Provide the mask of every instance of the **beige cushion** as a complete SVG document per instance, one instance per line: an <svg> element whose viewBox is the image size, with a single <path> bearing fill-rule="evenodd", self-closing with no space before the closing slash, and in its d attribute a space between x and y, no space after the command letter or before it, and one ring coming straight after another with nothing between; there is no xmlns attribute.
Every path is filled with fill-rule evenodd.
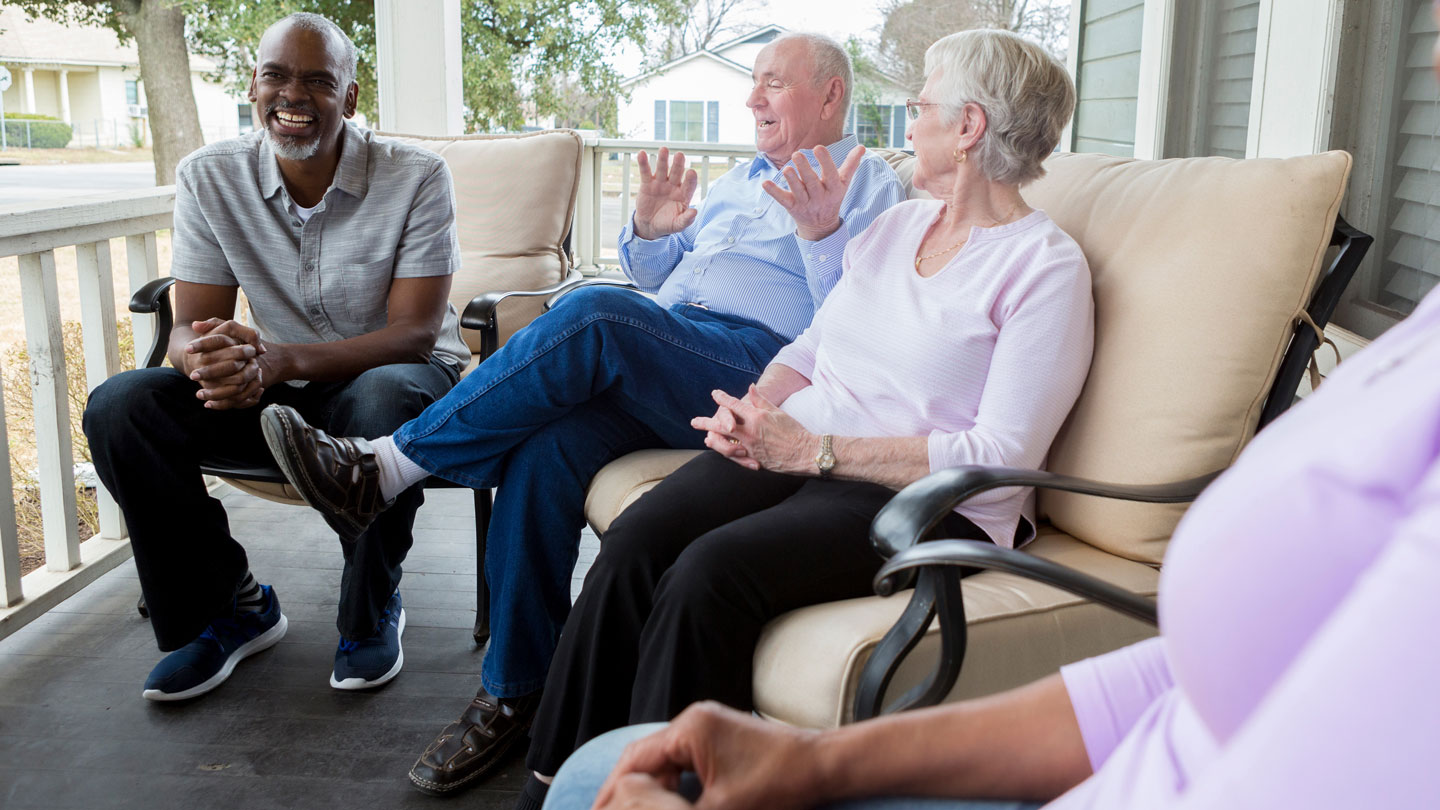
<svg viewBox="0 0 1440 810"><path fill-rule="evenodd" d="M586 494L585 507L586 518L596 533L603 534L615 518L643 494L651 489L665 477L702 451L691 450L653 449L631 453L603 467L593 480Z"/></svg>
<svg viewBox="0 0 1440 810"><path fill-rule="evenodd" d="M584 143L575 131L563 130L509 135L477 135L434 137L390 135L398 140L427 148L444 157L452 175L456 196L457 228L461 252L461 270L454 276L450 299L461 313L474 296L488 291L537 289L560 282L570 265L563 245L573 217ZM543 298L510 298L499 307L500 342L541 313ZM479 349L479 334L467 331L463 335L474 351Z"/></svg>
<svg viewBox="0 0 1440 810"><path fill-rule="evenodd" d="M1060 154L1047 160L1048 175L1025 190L1027 201L1044 210L1083 247L1093 275L1096 312L1096 351L1086 386L1051 450L1049 470L1098 480L1125 483L1158 483L1188 478L1229 466L1254 432L1264 400L1290 338L1295 316L1308 300L1320 270L1352 163L1348 153L1331 152L1283 160L1210 158L1160 161L1138 161L1091 154ZM1040 494L1041 513L1060 529L1099 548L1135 560L1158 563L1185 506L1133 504L1049 491Z"/></svg>
<svg viewBox="0 0 1440 810"><path fill-rule="evenodd" d="M962 673L949 698L953 700L1001 691L1049 675L1062 665L1124 646L1154 635L1155 628L1049 586L1006 573L988 571L966 578L963 590L969 640ZM781 616L766 626L754 658L754 698L758 712L781 721L803 727L832 727L853 719L851 708L861 670L878 643L903 611L911 592L906 590L891 598L867 597L803 608ZM1104 579L1137 593L1154 595L1159 575L1155 568L1114 557L1054 530L1043 530L1027 551ZM899 669L886 696L890 701L925 679L940 652L938 625L934 625Z"/></svg>
<svg viewBox="0 0 1440 810"><path fill-rule="evenodd" d="M223 481L239 491L278 503L293 505L303 505L304 501L296 489L287 483L275 483L228 478L224 478Z"/></svg>

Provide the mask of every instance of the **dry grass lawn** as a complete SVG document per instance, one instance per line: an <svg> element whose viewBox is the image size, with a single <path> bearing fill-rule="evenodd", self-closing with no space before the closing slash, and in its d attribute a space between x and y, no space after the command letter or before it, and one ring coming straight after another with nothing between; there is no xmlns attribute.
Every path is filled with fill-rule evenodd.
<svg viewBox="0 0 1440 810"><path fill-rule="evenodd" d="M117 149L87 148L27 149L11 147L0 153L0 162L16 162L20 165L47 165L89 163L145 162L153 162L153 151L148 148L123 148Z"/></svg>

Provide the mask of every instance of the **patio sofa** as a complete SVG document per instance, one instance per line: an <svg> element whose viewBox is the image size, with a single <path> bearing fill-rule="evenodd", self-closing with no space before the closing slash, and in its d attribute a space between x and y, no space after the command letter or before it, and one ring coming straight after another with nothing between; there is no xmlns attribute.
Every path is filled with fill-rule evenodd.
<svg viewBox="0 0 1440 810"><path fill-rule="evenodd" d="M1257 429L1288 407L1324 324L1370 240L1336 220L1352 163L1349 154L1334 152L1284 160L1197 159L1141 161L1089 154L1058 154L1047 161L1048 176L1025 189L1025 196L1080 242L1092 269L1096 307L1096 347L1088 382L1049 455L1048 469L1072 489L1100 492L1089 480L1138 485L1125 493L1150 503L1102 499L1055 489L1039 491L1039 537L1013 556L1052 562L1110 584L1131 607L1128 617L1067 591L995 569L961 580L951 566L923 570L918 589L894 598L867 597L792 611L769 624L754 657L754 697L759 713L797 726L828 727L896 708L995 692L1044 676L1064 664L1154 635L1153 598L1167 541L1186 507L1212 477L1233 462ZM888 557L912 545L966 490L985 485L986 470L942 471L947 480L914 484L875 524L876 547ZM587 493L587 519L601 537L616 516L694 453L653 449L623 457L602 470ZM892 151L886 155L908 186L914 157ZM959 601L964 610L944 635L932 616L953 611ZM883 593L905 582L905 572L876 580ZM905 564L927 551L915 547Z"/></svg>

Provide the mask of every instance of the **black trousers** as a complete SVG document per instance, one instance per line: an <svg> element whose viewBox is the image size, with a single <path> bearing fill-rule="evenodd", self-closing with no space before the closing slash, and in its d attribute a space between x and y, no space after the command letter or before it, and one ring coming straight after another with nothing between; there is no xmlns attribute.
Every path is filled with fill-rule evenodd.
<svg viewBox="0 0 1440 810"><path fill-rule="evenodd" d="M374 438L389 434L451 388L459 377L453 367L434 361L427 364L398 364L374 368L349 381L268 388L260 405L248 409L214 411L194 397L199 385L172 368L139 369L114 376L92 392L82 421L98 476L125 515L142 589L160 650L175 650L196 638L213 619L231 608L235 589L249 565L244 549L231 537L223 505L207 493L198 466L205 460L274 465L259 426L259 411L272 402L294 406L311 423L335 435ZM415 513L424 500L419 484L402 494L355 543L341 543L345 559L337 626L342 636L356 641L372 635L389 596L400 582L401 564L412 543L411 530Z"/></svg>
<svg viewBox="0 0 1440 810"><path fill-rule="evenodd" d="M869 524L895 492L878 484L814 479L746 469L709 451L682 467L637 501L612 524L561 635L532 731L527 767L551 776L574 750L597 735L628 724L669 720L695 700L714 699L741 710L752 709L752 663L762 626L780 614L806 605L870 595L872 579L883 560L868 540ZM991 539L968 519L952 512L937 530L952 538Z"/></svg>

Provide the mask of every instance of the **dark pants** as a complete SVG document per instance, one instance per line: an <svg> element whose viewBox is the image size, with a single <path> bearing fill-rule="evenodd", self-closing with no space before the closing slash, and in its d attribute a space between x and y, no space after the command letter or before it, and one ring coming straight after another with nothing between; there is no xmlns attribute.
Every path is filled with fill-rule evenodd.
<svg viewBox="0 0 1440 810"><path fill-rule="evenodd" d="M877 484L806 478L744 468L710 451L677 470L623 513L610 527L563 631L532 731L527 766L551 776L576 748L600 734L627 724L668 720L696 700L713 699L742 710L753 708L752 669L754 650L764 624L783 613L804 606L873 594L871 581L882 561L868 539L870 523L895 492ZM969 520L952 512L937 530L952 538L990 539Z"/></svg>
<svg viewBox="0 0 1440 810"><path fill-rule="evenodd" d="M302 388L280 385L266 391L262 403L250 409L209 411L195 396L198 386L173 368L136 369L111 378L91 393L83 424L99 478L121 507L128 526L140 581L160 650L171 651L191 642L214 618L231 609L234 591L249 566L244 549L231 537L223 505L207 493L198 467L203 460L274 466L259 426L260 410L271 402L294 406L311 423L335 435L374 438L387 435L450 389L458 379L455 368L433 361L427 364L400 364L376 367L347 382L312 383ZM401 579L401 564L412 542L411 525L424 496L420 484L403 493L355 543L341 543L345 560L337 625L342 636L356 641L372 635L387 600Z"/></svg>

